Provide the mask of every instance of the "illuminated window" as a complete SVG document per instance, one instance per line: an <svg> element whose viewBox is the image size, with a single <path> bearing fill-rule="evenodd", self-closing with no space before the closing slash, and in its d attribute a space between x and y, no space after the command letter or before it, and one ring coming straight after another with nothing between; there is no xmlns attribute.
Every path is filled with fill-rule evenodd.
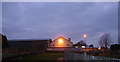
<svg viewBox="0 0 120 62"><path fill-rule="evenodd" d="M82 46L82 48L85 48L85 46Z"/></svg>
<svg viewBox="0 0 120 62"><path fill-rule="evenodd" d="M58 41L59 44L62 44L63 43L63 39L60 38Z"/></svg>
<svg viewBox="0 0 120 62"><path fill-rule="evenodd" d="M101 47L97 48L100 49L101 49Z"/></svg>
<svg viewBox="0 0 120 62"><path fill-rule="evenodd" d="M75 46L75 48L78 48L78 46Z"/></svg>

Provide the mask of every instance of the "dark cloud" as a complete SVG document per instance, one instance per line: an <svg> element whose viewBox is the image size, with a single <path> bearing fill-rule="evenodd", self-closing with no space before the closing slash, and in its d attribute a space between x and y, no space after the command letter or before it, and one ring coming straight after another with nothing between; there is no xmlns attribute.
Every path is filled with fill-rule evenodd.
<svg viewBox="0 0 120 62"><path fill-rule="evenodd" d="M29 3L23 3L17 2L19 3L3 3L2 7L3 13L3 33L7 35L8 37L8 39L21 39L25 38L30 39L36 39L49 38L53 38L59 35L63 35L66 37L71 37L73 42L75 43L83 39L82 35L85 34L87 34L88 35L87 42L89 44L91 43L96 45L97 47L100 36L105 33L110 33L113 40L111 40L117 42L118 26L118 6L117 2L111 2L107 3L99 2L89 3L91 2L85 3L81 2L71 3L73 2L65 3L64 2L58 3L44 3L40 2L34 3L33 2Z"/></svg>

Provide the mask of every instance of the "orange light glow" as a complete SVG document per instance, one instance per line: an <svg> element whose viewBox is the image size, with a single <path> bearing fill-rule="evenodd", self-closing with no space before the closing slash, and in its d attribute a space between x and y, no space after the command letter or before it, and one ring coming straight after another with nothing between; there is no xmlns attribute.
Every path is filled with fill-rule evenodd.
<svg viewBox="0 0 120 62"><path fill-rule="evenodd" d="M102 47L97 48L100 50L101 48Z"/></svg>
<svg viewBox="0 0 120 62"><path fill-rule="evenodd" d="M59 44L63 43L63 41L64 40L60 39L58 40Z"/></svg>
<svg viewBox="0 0 120 62"><path fill-rule="evenodd" d="M88 36L85 34L82 36L85 38Z"/></svg>

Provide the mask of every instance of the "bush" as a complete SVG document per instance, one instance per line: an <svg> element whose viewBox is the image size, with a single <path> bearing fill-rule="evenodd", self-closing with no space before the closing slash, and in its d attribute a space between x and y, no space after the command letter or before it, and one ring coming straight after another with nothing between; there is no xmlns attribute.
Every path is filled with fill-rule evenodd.
<svg viewBox="0 0 120 62"><path fill-rule="evenodd" d="M115 44L110 46L110 50L115 51L116 51L120 50L120 45L119 44Z"/></svg>

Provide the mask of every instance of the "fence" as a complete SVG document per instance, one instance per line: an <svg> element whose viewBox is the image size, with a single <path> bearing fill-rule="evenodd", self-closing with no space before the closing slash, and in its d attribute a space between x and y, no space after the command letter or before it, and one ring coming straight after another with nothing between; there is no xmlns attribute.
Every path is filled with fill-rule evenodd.
<svg viewBox="0 0 120 62"><path fill-rule="evenodd" d="M65 52L65 54L64 54L66 62L68 61L66 60L72 60L72 62L76 62L77 60L81 60L85 62L90 62L88 61L92 62L94 61L97 62L95 61L108 62L120 62L120 59L114 58L103 57L97 56L93 56L79 53L69 52Z"/></svg>

